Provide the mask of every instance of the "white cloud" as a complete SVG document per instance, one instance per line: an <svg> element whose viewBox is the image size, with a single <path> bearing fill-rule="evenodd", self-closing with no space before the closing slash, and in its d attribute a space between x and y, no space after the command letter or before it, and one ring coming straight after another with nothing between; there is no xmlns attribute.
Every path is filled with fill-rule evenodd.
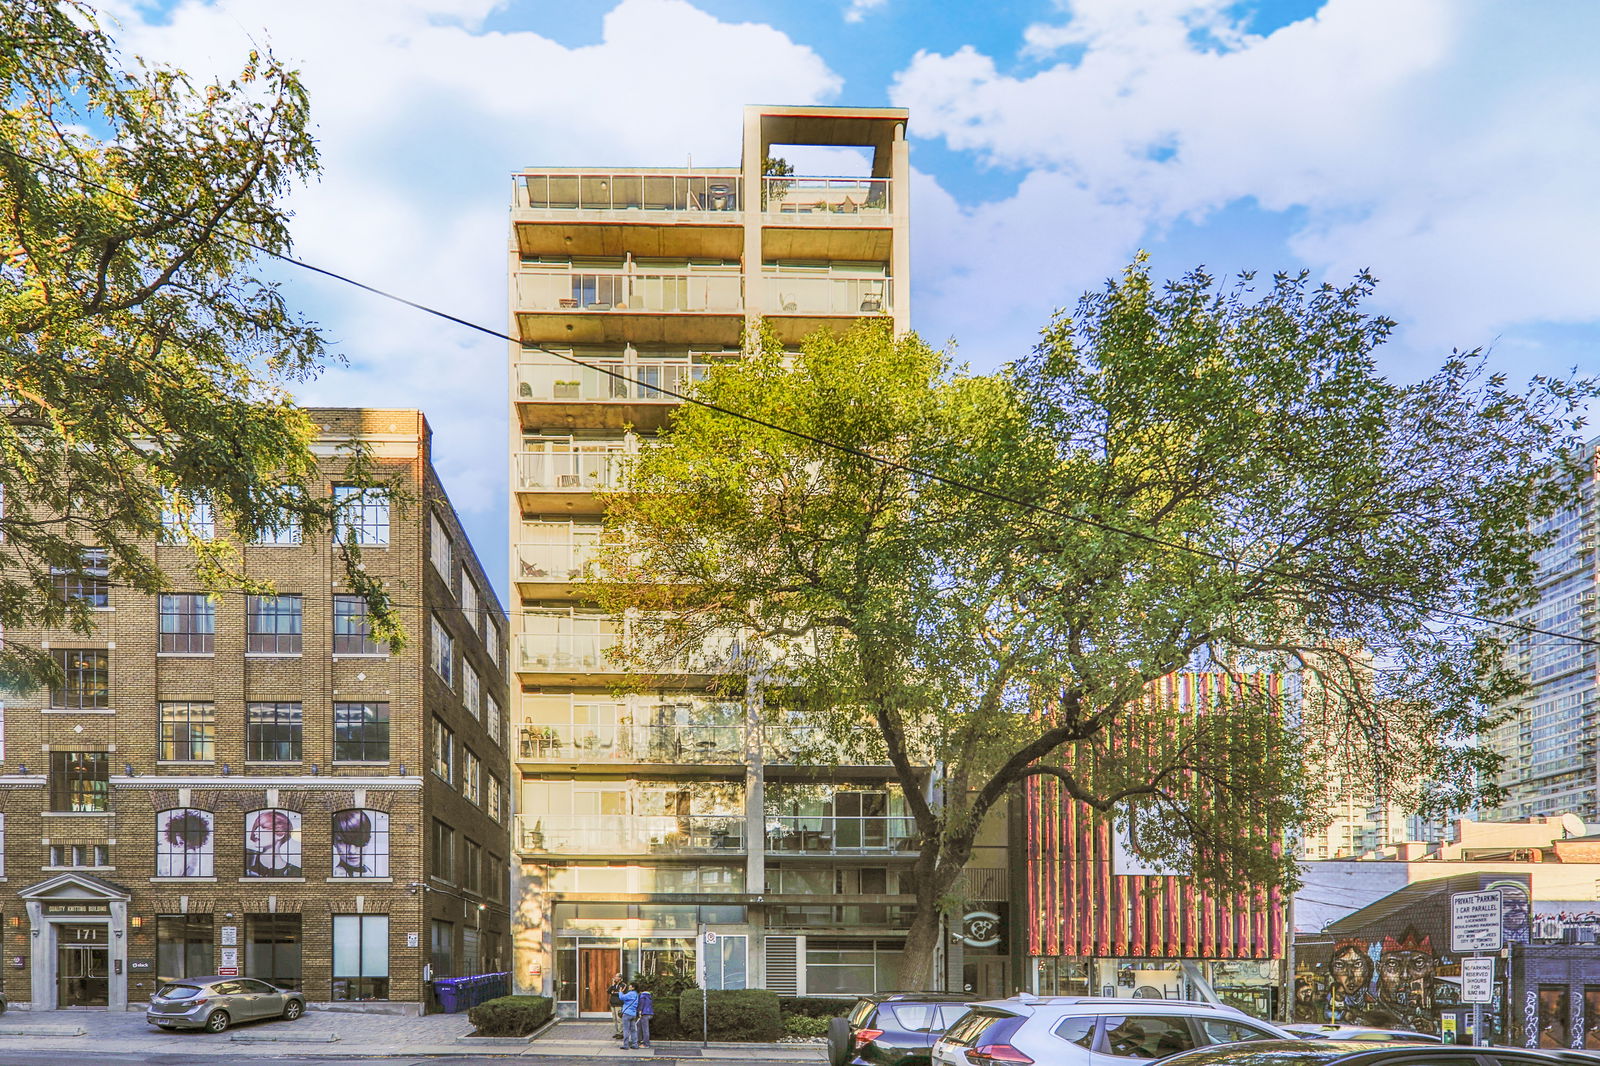
<svg viewBox="0 0 1600 1066"><path fill-rule="evenodd" d="M867 14L884 6L888 0L850 0L849 6L844 15L844 21L852 23L857 23L863 21Z"/></svg>
<svg viewBox="0 0 1600 1066"><path fill-rule="evenodd" d="M604 16L600 42L571 48L536 33L483 30L499 0L183 0L157 17L135 0L101 0L120 22L117 35L124 51L179 65L198 77L233 74L250 46L264 44L303 73L325 168L320 183L293 195L295 250L300 257L492 328L505 328L507 221L511 170L527 165L682 165L688 153L701 165L737 165L744 103L821 103L837 94L842 82L815 52L765 25L721 21L681 0L621 0ZM300 276L292 296L311 303L352 366L331 371L301 391L304 401L325 404L420 407L431 419L440 471L495 575L503 558L506 344L381 300Z"/></svg>
<svg viewBox="0 0 1600 1066"><path fill-rule="evenodd" d="M1599 11L1578 6L1526 10L1486 2L1331 0L1314 16L1264 35L1250 34L1221 0L1074 0L1065 20L1028 28L1020 53L1050 65L1013 75L969 46L948 55L921 53L897 76L892 100L911 109L914 133L939 137L987 166L1029 172L1016 196L965 212L965 224L1021 213L1049 178L1057 192L1032 222L996 231L997 272L1047 246L1100 263L1114 250L1120 259L1180 221L1201 222L1225 205L1253 201L1295 227L1286 250L1334 279L1370 265L1383 281L1379 297L1401 317L1414 344L1474 346L1519 323L1600 321L1600 261L1576 234L1600 232L1600 208L1591 177L1600 170L1600 83L1580 39L1591 39ZM922 283L950 284L966 267L936 260L928 265L945 275Z"/></svg>

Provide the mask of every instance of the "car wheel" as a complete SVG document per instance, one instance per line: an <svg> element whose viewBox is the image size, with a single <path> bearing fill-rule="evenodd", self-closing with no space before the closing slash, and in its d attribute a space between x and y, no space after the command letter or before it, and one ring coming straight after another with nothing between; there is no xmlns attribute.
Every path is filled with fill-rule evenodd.
<svg viewBox="0 0 1600 1066"><path fill-rule="evenodd" d="M207 1018L205 1024L206 1031L214 1033L220 1033L226 1030L231 1022L228 1013L223 1010L218 1010L211 1013Z"/></svg>
<svg viewBox="0 0 1600 1066"><path fill-rule="evenodd" d="M830 1020L828 1028L829 1060L832 1066L844 1066L849 1059L850 1029L848 1019L836 1017Z"/></svg>
<svg viewBox="0 0 1600 1066"><path fill-rule="evenodd" d="M281 1016L287 1020L293 1020L298 1018L303 1013L304 1007L302 1003L298 1000L290 1000L286 1005Z"/></svg>

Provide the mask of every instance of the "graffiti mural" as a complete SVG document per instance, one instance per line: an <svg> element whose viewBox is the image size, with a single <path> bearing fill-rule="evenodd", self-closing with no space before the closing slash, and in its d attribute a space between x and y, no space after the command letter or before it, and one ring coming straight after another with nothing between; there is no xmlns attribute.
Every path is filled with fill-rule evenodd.
<svg viewBox="0 0 1600 1066"><path fill-rule="evenodd" d="M1440 960L1434 951L1431 937L1410 926L1398 937L1391 936L1376 940L1349 938L1335 942L1325 963L1308 965L1297 974L1295 1015L1298 1021L1408 1029L1429 1033L1439 1032L1439 1007L1458 1002L1458 984L1439 978Z"/></svg>

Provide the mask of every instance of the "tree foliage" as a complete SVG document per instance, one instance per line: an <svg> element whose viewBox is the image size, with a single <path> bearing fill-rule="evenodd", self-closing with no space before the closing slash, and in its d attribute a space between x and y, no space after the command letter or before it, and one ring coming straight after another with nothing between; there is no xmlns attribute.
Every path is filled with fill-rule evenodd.
<svg viewBox="0 0 1600 1066"><path fill-rule="evenodd" d="M288 252L290 239L281 197L318 170L305 93L295 74L268 54L251 53L237 77L198 86L174 69L125 65L87 7L75 0L15 0L0 11L0 367L0 535L0 624L90 627L84 608L57 593L49 571L77 567L87 547L107 551L112 580L148 592L166 585L147 547L160 532L163 507L188 515L203 501L223 528L246 540L293 517L308 534L330 526L333 504L311 488L321 480L310 445L316 430L285 390L319 369L326 354L316 326L291 311L278 287L258 271L259 254ZM212 588L241 585L232 540L186 522L200 577ZM399 639L398 619L381 587L363 575L355 544L342 545L352 583L367 596L381 637ZM0 679L17 685L49 668L14 642L0 651ZM351 455L351 478L375 483L363 456Z"/></svg>
<svg viewBox="0 0 1600 1066"><path fill-rule="evenodd" d="M685 405L632 471L629 490L608 496L603 598L613 610L634 610L622 653L630 669L717 655L732 676L755 673L769 691L769 729L820 724L829 758L892 763L920 837L912 881L919 897L902 980L928 982L941 905L949 905L982 820L1024 779L1041 775L1120 825L1135 820L1147 856L1221 885L1292 885L1296 871L1282 834L1316 823L1330 779L1356 777L1420 809L1462 806L1491 789L1480 735L1522 683L1503 658L1504 633L1468 616L1505 614L1528 597L1537 525L1574 487L1564 456L1595 383L1536 380L1516 394L1475 355L1455 356L1419 384L1397 385L1378 374L1372 356L1394 324L1363 312L1371 278L1338 289L1278 275L1258 293L1250 276L1224 288L1202 271L1158 288L1142 262L1050 323L1033 353L991 376L968 375L919 341L864 323L843 336L816 334L792 355L765 336L747 361L717 369L697 394L716 408ZM1203 701L1186 700L1170 679L1189 671L1220 676Z"/></svg>

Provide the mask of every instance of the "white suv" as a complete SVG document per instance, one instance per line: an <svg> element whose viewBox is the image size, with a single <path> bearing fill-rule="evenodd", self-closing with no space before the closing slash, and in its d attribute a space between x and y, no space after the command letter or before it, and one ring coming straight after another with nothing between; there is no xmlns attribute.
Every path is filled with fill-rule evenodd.
<svg viewBox="0 0 1600 1066"><path fill-rule="evenodd" d="M1188 1001L1071 997L1042 998L1024 995L1008 999L975 1004L932 1046L932 1066L993 1066L997 1064L1056 1066L1130 1066L1197 1047L1258 1039L1292 1039L1294 1035L1231 1007Z"/></svg>

